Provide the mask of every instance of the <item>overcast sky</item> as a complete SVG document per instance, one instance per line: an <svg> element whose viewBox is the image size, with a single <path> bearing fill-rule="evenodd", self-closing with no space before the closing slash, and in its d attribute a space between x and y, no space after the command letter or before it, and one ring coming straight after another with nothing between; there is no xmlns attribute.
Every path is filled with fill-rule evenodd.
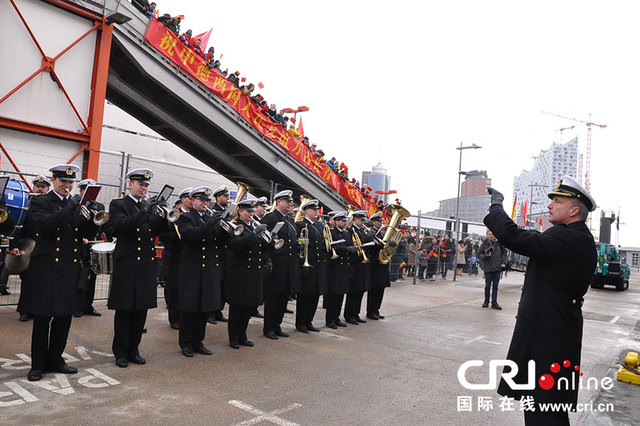
<svg viewBox="0 0 640 426"><path fill-rule="evenodd" d="M437 209L439 200L456 196L459 144L478 144L484 148L463 152L462 170L485 169L493 181L493 186L505 193L507 210L511 210L513 177L534 165L532 157L561 138L558 129L576 124L576 128L563 134L562 143L578 135L582 153L586 152L586 126L540 113L544 110L584 120L592 113L592 121L609 126L592 130L591 192L601 208L621 211L620 245L640 246L640 227L634 219L638 216L637 174L639 154L637 130L640 108L639 83L640 3L633 1L604 2L588 1L541 1L533 3L506 1L334 1L312 2L290 1L234 1L224 2L159 0L159 12L186 15L180 31L191 28L196 35L213 27L210 43L222 60L222 69L239 70L249 83L264 82L263 96L279 108L306 105L311 109L302 116L306 134L329 156L345 161L355 178L381 160L391 176L392 187L412 213Z"/></svg>

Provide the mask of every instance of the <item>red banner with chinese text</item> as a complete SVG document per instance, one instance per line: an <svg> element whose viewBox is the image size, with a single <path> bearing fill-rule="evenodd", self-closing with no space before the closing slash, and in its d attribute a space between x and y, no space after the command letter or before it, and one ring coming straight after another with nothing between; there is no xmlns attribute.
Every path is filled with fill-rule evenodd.
<svg viewBox="0 0 640 426"><path fill-rule="evenodd" d="M256 130L272 142L276 143L286 150L289 155L293 157L328 184L332 188L347 199L348 203L369 211L378 210L374 204L366 201L360 191L355 188L351 183L346 182L319 157L278 123L274 123L264 112L261 108L216 70L208 67L205 59L193 50L181 42L175 34L154 18L151 22L145 38L148 43L202 84L214 92L223 100L232 107Z"/></svg>

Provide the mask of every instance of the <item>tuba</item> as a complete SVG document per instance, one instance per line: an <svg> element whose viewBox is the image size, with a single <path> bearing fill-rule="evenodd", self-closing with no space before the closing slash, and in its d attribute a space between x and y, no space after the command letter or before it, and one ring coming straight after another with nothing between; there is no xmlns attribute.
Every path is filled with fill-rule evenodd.
<svg viewBox="0 0 640 426"><path fill-rule="evenodd" d="M219 223L224 230L230 234L239 235L243 233L244 227L242 224L235 224L227 220L227 218L232 218L236 215L237 211L237 202L241 201L244 196L251 190L250 186L241 182L237 182L237 191L235 199L227 207L227 209L224 213L222 218Z"/></svg>
<svg viewBox="0 0 640 426"><path fill-rule="evenodd" d="M392 241L398 243L402 237L402 232L398 229L396 227L400 220L410 216L410 212L401 206L393 204L389 206L393 211L392 217L390 219L381 242L383 246L378 255L378 259L381 264L388 264L396 250L398 246L391 247L388 242Z"/></svg>
<svg viewBox="0 0 640 426"><path fill-rule="evenodd" d="M9 215L8 211L5 209L0 209L0 224L5 222L7 219Z"/></svg>
<svg viewBox="0 0 640 426"><path fill-rule="evenodd" d="M298 222L302 220L304 216L304 212L301 208L302 204L311 199L313 198L309 195L303 194L299 196L300 202L300 206L294 220L294 222Z"/></svg>
<svg viewBox="0 0 640 426"><path fill-rule="evenodd" d="M347 217L348 219L347 226L345 227L349 228L352 226L353 222L354 219L353 214L355 211L359 210L358 207L351 205L349 205L347 211Z"/></svg>

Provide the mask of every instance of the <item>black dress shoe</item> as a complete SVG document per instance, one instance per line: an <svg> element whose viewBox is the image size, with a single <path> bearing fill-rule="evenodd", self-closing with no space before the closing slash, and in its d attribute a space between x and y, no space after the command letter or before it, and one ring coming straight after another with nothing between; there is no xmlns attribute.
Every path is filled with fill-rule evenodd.
<svg viewBox="0 0 640 426"><path fill-rule="evenodd" d="M247 339L243 339L238 341L239 345L250 347L253 347L254 345L255 344L251 341Z"/></svg>
<svg viewBox="0 0 640 426"><path fill-rule="evenodd" d="M115 364L117 367L124 368L128 367L128 362L126 358L117 358L115 362Z"/></svg>
<svg viewBox="0 0 640 426"><path fill-rule="evenodd" d="M65 364L59 367L55 368L54 367L51 371L53 372L65 374L75 374L78 372L77 368L69 366Z"/></svg>
<svg viewBox="0 0 640 426"><path fill-rule="evenodd" d="M280 330L275 330L275 334L280 337L289 337L289 334Z"/></svg>
<svg viewBox="0 0 640 426"><path fill-rule="evenodd" d="M192 348L188 347L185 347L181 349L181 353L186 357L193 357L194 355L194 351Z"/></svg>
<svg viewBox="0 0 640 426"><path fill-rule="evenodd" d="M337 329L338 327L335 323L331 322L327 323L326 322L326 326L329 328L333 329Z"/></svg>
<svg viewBox="0 0 640 426"><path fill-rule="evenodd" d="M255 312L251 314L251 317L260 318L264 318L264 315L260 314L260 312L256 310Z"/></svg>
<svg viewBox="0 0 640 426"><path fill-rule="evenodd" d="M311 324L310 324L306 326L307 330L310 331L314 332L318 332L321 330L315 327Z"/></svg>
<svg viewBox="0 0 640 426"><path fill-rule="evenodd" d="M129 361L136 364L142 365L146 364L146 360L139 355L138 354L128 358L128 362Z"/></svg>
<svg viewBox="0 0 640 426"><path fill-rule="evenodd" d="M85 315L95 316L99 317L103 315L92 307L88 309L87 309L82 313Z"/></svg>
<svg viewBox="0 0 640 426"><path fill-rule="evenodd" d="M294 313L294 311L287 308L286 310L285 308L285 313L292 314Z"/></svg>
<svg viewBox="0 0 640 426"><path fill-rule="evenodd" d="M228 322L228 318L224 317L225 316L221 313L217 313L215 316L215 319L220 322Z"/></svg>
<svg viewBox="0 0 640 426"><path fill-rule="evenodd" d="M142 333L147 333L148 329L145 327L144 329L143 327Z"/></svg>
<svg viewBox="0 0 640 426"><path fill-rule="evenodd" d="M211 317L207 319L207 322L211 324L217 324L217 320L213 317Z"/></svg>
<svg viewBox="0 0 640 426"><path fill-rule="evenodd" d="M278 338L278 337L274 331L270 331L266 333L264 333L264 336L268 338L273 340L277 340Z"/></svg>
<svg viewBox="0 0 640 426"><path fill-rule="evenodd" d="M492 303L491 308L494 309L498 310L502 310L501 306L497 303Z"/></svg>
<svg viewBox="0 0 640 426"><path fill-rule="evenodd" d="M31 318L31 316L27 314L20 314L19 321L22 322L26 322L30 320Z"/></svg>
<svg viewBox="0 0 640 426"><path fill-rule="evenodd" d="M350 324L357 325L359 325L359 322L355 319L351 318L347 318L349 319L346 319L346 322Z"/></svg>
<svg viewBox="0 0 640 426"><path fill-rule="evenodd" d="M73 313L73 317L77 318L82 317L82 313Z"/></svg>
<svg viewBox="0 0 640 426"><path fill-rule="evenodd" d="M175 322L174 323L170 323L170 328L175 330L179 330L180 328L180 327L179 323Z"/></svg>
<svg viewBox="0 0 640 426"><path fill-rule="evenodd" d="M200 354L205 355L212 355L212 351L207 348L202 344L194 346L193 351Z"/></svg>
<svg viewBox="0 0 640 426"><path fill-rule="evenodd" d="M5 289L1 291L0 290L0 295L9 295L12 293Z"/></svg>
<svg viewBox="0 0 640 426"><path fill-rule="evenodd" d="M43 372L40 370L31 369L28 374L28 381L39 381L42 377Z"/></svg>
<svg viewBox="0 0 640 426"><path fill-rule="evenodd" d="M489 303L485 301L482 305L482 308L487 308L489 305Z"/></svg>
<svg viewBox="0 0 640 426"><path fill-rule="evenodd" d="M380 318L375 314L370 314L372 315L367 314L366 317L373 320L377 320Z"/></svg>
<svg viewBox="0 0 640 426"><path fill-rule="evenodd" d="M343 322L338 319L339 320L336 320L335 324L339 327L347 327L346 323Z"/></svg>
<svg viewBox="0 0 640 426"><path fill-rule="evenodd" d="M300 327L296 327L296 330L303 333L309 333L309 331L306 327L302 327L302 326Z"/></svg>
<svg viewBox="0 0 640 426"><path fill-rule="evenodd" d="M378 314L377 315L378 319L384 319L385 317L385 316Z"/></svg>
<svg viewBox="0 0 640 426"><path fill-rule="evenodd" d="M357 317L355 318L358 323L366 323L367 321L360 318L361 317Z"/></svg>
<svg viewBox="0 0 640 426"><path fill-rule="evenodd" d="M240 347L240 345L236 342L230 341L229 344L230 347L234 349L239 349Z"/></svg>

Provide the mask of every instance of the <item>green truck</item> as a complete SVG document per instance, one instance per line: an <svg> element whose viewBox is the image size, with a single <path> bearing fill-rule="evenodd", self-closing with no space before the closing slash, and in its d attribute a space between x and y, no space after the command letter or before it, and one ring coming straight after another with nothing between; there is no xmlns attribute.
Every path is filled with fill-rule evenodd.
<svg viewBox="0 0 640 426"><path fill-rule="evenodd" d="M598 258L593 280L591 284L591 288L602 288L606 285L614 286L619 291L624 291L628 289L629 285L630 269L628 265L622 262L619 253L614 245L602 242L597 244Z"/></svg>

